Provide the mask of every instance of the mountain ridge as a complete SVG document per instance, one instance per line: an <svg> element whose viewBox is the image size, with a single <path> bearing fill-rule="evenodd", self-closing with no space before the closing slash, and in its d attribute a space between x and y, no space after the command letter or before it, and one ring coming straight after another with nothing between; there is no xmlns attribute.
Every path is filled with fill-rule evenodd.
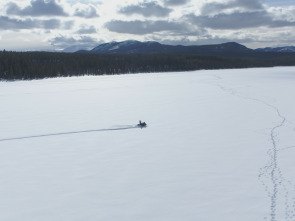
<svg viewBox="0 0 295 221"><path fill-rule="evenodd" d="M247 53L254 51L245 46L235 42L229 42L220 44L204 45L192 45L188 46L178 45L172 45L162 44L158 42L154 41L149 41L143 42L132 40L128 40L126 41L118 42L114 42L104 43L97 46L90 50L80 50L76 53L84 53L107 54L154 54L165 53L194 54L207 54L214 53L212 54L227 53L238 53L242 52Z"/></svg>
<svg viewBox="0 0 295 221"><path fill-rule="evenodd" d="M276 52L287 53L291 53L295 52L295 46L283 46L281 47L271 47L259 48L255 49L256 51L267 52Z"/></svg>
<svg viewBox="0 0 295 221"><path fill-rule="evenodd" d="M162 44L158 42L154 41L147 41L143 42L135 40L128 40L124 41L118 42L115 41L101 44L97 46L90 50L79 50L75 53L83 53L106 54L159 54L163 53L172 54L213 54L218 55L241 54L245 54L270 53L295 53L295 46L271 47L252 49L248 48L245 46L236 42L228 42L219 44L203 45L191 45L187 46L181 45L174 45Z"/></svg>

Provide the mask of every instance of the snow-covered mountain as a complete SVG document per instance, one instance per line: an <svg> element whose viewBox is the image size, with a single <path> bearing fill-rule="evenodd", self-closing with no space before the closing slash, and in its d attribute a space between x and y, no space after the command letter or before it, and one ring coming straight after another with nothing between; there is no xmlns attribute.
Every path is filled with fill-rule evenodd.
<svg viewBox="0 0 295 221"><path fill-rule="evenodd" d="M194 45L190 46L176 45L171 45L161 44L157 42L153 41L141 42L140 41L128 40L129 41L115 42L105 43L98 46L89 51L79 51L77 52L90 53L119 54L146 54L169 53L194 54L211 54L234 53L238 53L236 52L243 53L248 53L254 51L242 45L235 42L230 42L221 44L209 45Z"/></svg>
<svg viewBox="0 0 295 221"><path fill-rule="evenodd" d="M96 53L101 53L99 52L106 53L110 53L115 52L113 53L121 52L125 52L130 53L141 50L142 48L146 48L157 47L161 45L160 43L154 42L153 41L143 42L132 40L126 40L128 41L118 42L114 42L106 43L99 45L91 50L89 51Z"/></svg>
<svg viewBox="0 0 295 221"><path fill-rule="evenodd" d="M261 48L256 49L256 51L265 52L295 52L295 46L286 46L282 47L273 47L275 48L271 47Z"/></svg>
<svg viewBox="0 0 295 221"><path fill-rule="evenodd" d="M112 42L101 44L94 48L90 50L81 50L76 52L83 53L87 53L110 54L151 54L168 53L191 54L216 54L220 55L237 54L255 54L261 52L295 52L295 46L275 47L270 47L254 49L250 49L245 46L235 42L229 42L220 44L206 45L192 45L188 46L180 45L172 45L162 44L158 42L152 41L142 42L134 40L126 40L128 41L116 42Z"/></svg>
<svg viewBox="0 0 295 221"><path fill-rule="evenodd" d="M80 50L85 50L86 47L84 47L80 45L72 45L74 46L70 46L62 50L62 52L69 53L74 52Z"/></svg>

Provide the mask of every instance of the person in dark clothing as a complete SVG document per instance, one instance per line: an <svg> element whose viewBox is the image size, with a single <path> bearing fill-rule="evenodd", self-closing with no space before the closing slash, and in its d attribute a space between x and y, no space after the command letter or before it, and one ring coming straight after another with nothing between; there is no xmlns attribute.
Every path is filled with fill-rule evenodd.
<svg viewBox="0 0 295 221"><path fill-rule="evenodd" d="M141 127L146 127L146 123L145 122L141 122L141 120L139 120L139 122L138 126Z"/></svg>

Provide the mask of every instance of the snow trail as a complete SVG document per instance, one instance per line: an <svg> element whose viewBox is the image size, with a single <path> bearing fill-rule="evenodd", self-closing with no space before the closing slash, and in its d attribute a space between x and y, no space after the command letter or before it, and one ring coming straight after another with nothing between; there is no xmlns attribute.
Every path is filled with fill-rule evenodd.
<svg viewBox="0 0 295 221"><path fill-rule="evenodd" d="M16 140L28 139L35 138L48 137L53 136L57 136L75 134L87 133L96 132L108 131L125 130L138 128L142 128L135 125L128 125L128 126L112 128L104 129L94 129L90 130L74 131L66 132L52 133L36 135L19 137L7 138L0 139L0 142Z"/></svg>
<svg viewBox="0 0 295 221"><path fill-rule="evenodd" d="M295 146L288 146L290 147L286 147L278 149L278 151L282 151L295 148Z"/></svg>
<svg viewBox="0 0 295 221"><path fill-rule="evenodd" d="M265 220L275 221L279 221L278 215L284 213L285 221L294 221L295 215L295 187L290 181L285 179L279 166L279 159L278 152L281 150L286 150L295 147L293 146L279 149L279 129L286 126L286 122L290 122L281 113L278 107L268 103L266 101L255 98L249 97L241 94L235 90L231 88L227 88L220 84L216 84L221 90L234 96L239 97L246 100L251 100L264 105L268 107L274 111L279 119L279 122L277 123L271 128L269 136L272 144L267 153L269 157L268 161L264 167L260 169L259 173L258 178L264 187L270 199L270 213L269 218L265 217ZM223 79L214 75L212 76L220 82ZM280 201L284 201L284 205L280 205ZM285 211L278 211L283 210Z"/></svg>

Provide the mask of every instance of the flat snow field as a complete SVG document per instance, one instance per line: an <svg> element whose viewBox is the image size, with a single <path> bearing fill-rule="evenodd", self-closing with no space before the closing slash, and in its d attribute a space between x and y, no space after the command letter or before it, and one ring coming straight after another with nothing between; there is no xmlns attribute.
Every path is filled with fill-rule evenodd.
<svg viewBox="0 0 295 221"><path fill-rule="evenodd" d="M76 77L0 83L0 221L295 221L295 215L295 67L276 67L251 69L200 71L172 73L132 74L128 75ZM139 120L146 121L148 127L142 129L135 127Z"/></svg>

